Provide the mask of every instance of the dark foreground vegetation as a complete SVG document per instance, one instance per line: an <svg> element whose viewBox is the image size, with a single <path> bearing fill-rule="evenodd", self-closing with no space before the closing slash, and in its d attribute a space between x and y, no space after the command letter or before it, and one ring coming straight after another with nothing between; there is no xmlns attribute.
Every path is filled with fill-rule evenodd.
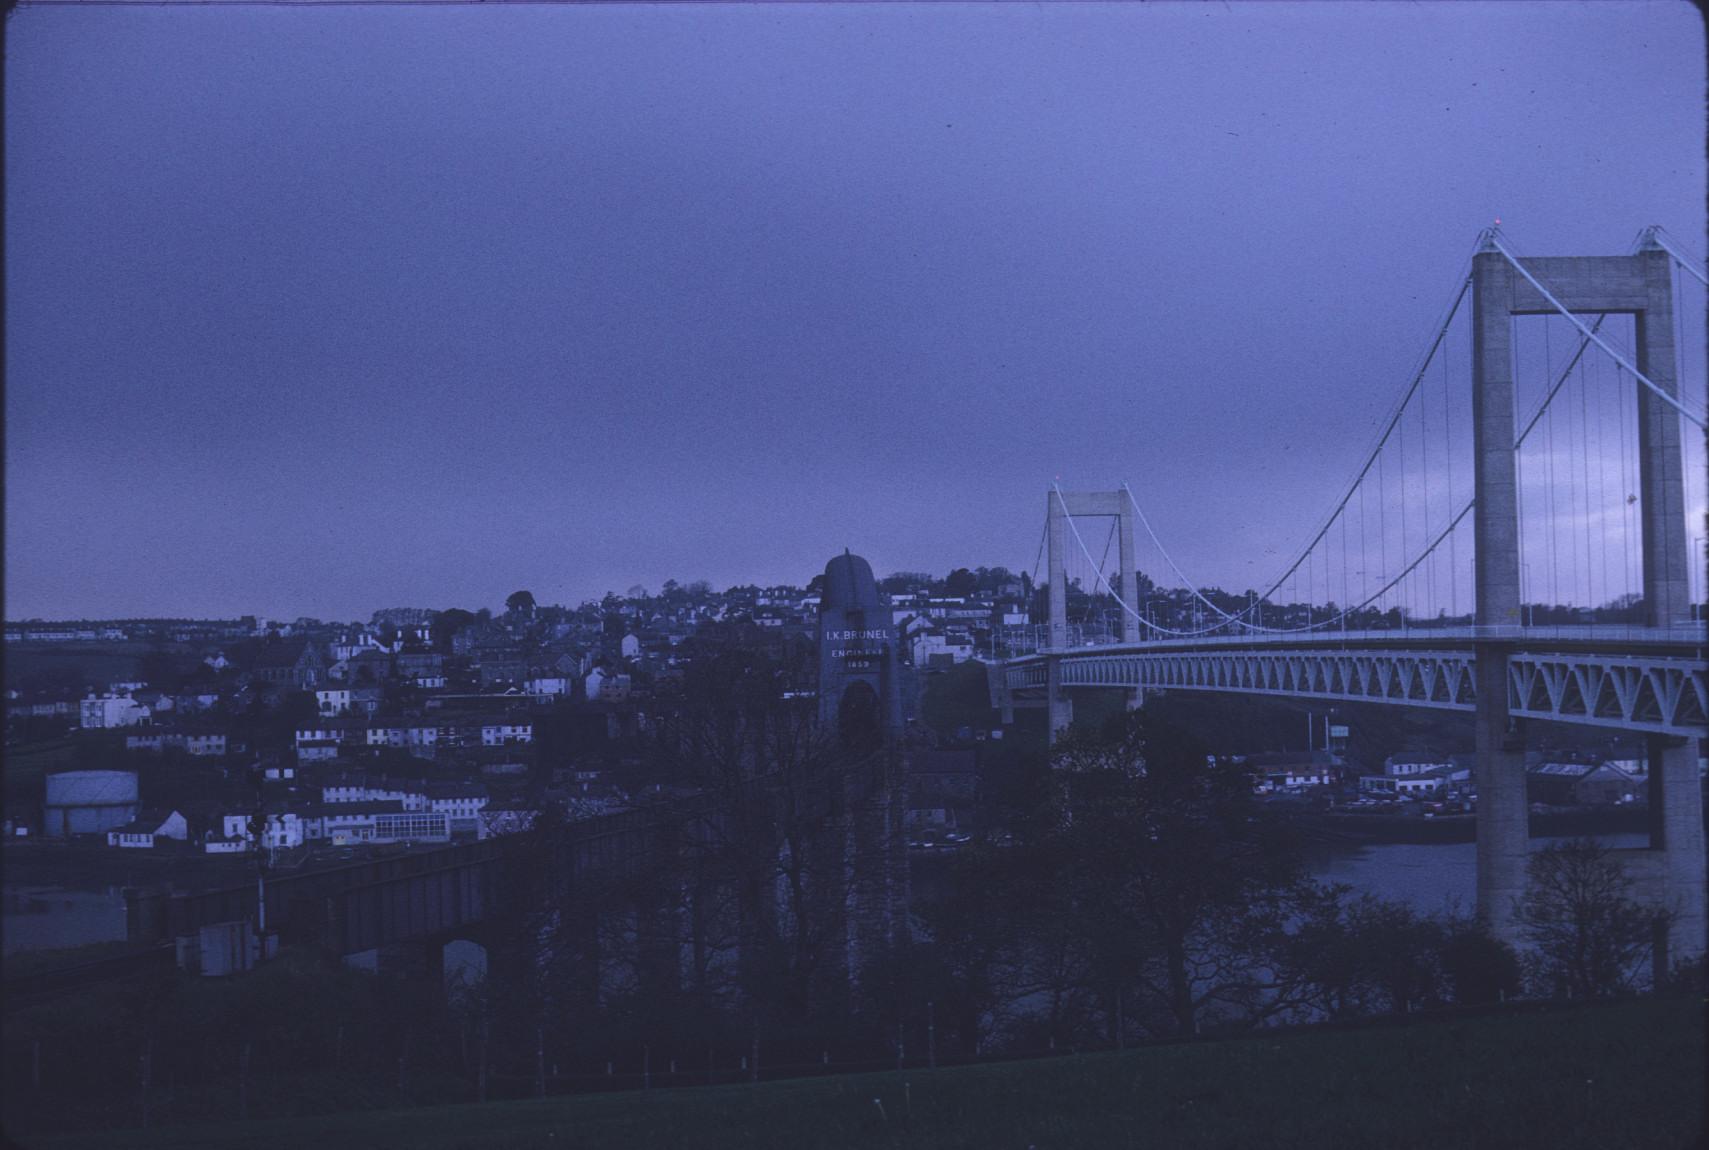
<svg viewBox="0 0 1709 1150"><path fill-rule="evenodd" d="M1594 842L1570 842L1538 853L1518 916L1527 946L1520 955L1471 920L1422 916L1405 906L1307 880L1290 830L1253 802L1251 780L1163 722L1119 713L1100 731L1078 731L1008 779L1006 832L969 845L911 905L914 928L854 965L840 962L835 900L814 895L843 856L815 848L825 823L806 802L790 806L728 786L729 831L650 853L622 874L591 870L554 884L552 824L519 838L516 868L483 928L487 976L467 982L426 969L373 976L303 947L230 981L152 970L73 994L8 1005L3 1038L6 1130L27 1141L148 1126L156 1145L194 1145L191 1129L238 1120L207 1145L251 1143L277 1123L303 1124L293 1145L338 1129L362 1145L485 1144L485 1114L563 1125L554 1144L841 1145L837 1137L902 1138L996 1146L1018 1129L1040 1146L1125 1142L1116 1114L1165 1139L1203 1128L1212 1145L1286 1144L1295 1129L1328 1141L1350 1121L1348 1145L1412 1145L1394 1132L1486 1126L1469 1108L1509 1096L1542 1116L1525 1129L1548 1129L1568 1108L1552 1092L1612 1089L1624 1119L1562 1125L1626 1133L1656 1110L1655 1082L1676 1080L1679 1058L1619 1053L1601 1076L1575 1067L1643 1044L1636 1017L1678 1026L1687 986L1701 996L1702 969L1651 952L1663 919L1634 901L1621 868ZM757 755L729 754L726 769L701 762L748 729L711 721L727 711L760 716L750 733L800 781L839 758L783 753L811 744L772 698L774 675L723 662L718 682L683 704L685 773L720 784ZM1422 1018L1531 1000L1620 1000L1654 987L1665 999L1589 1014L1486 1018L1331 1036L1284 1028ZM1234 1043L1151 1048L1131 1062L1085 1053L1088 1085L1033 1087L1085 1052L1198 1038ZM1283 1141L1253 1142L1217 1122L1258 1123L1281 1105ZM400 1112L398 1108L503 1101L521 1109ZM746 898L777 913L720 915L718 906ZM562 1099L649 1086L648 1097ZM942 1065L897 1100L882 1091ZM872 1087L834 1075L889 1069ZM940 1079L962 1084L930 1099L915 1095ZM731 897L672 902L698 890ZM386 1110L385 1120L331 1115ZM807 1133L824 1117L831 1142ZM996 1069L993 1061L1057 1057ZM1658 1043L1678 1055L1685 1034Z"/></svg>
<svg viewBox="0 0 1709 1150"><path fill-rule="evenodd" d="M661 785L717 798L717 816L663 820L651 846L616 866L566 864L567 824L545 813L514 843L500 892L477 927L486 973L436 968L437 939L377 977L304 945L229 981L147 968L78 992L8 999L3 1039L6 1132L26 1145L524 1146L1163 1145L1245 1146L1684 1145L1702 1061L1696 1040L1703 971L1653 948L1667 918L1635 901L1622 868L1592 841L1540 850L1515 915L1526 945L1517 952L1468 917L1430 915L1308 878L1294 827L1254 800L1251 777L1165 717L1117 710L1056 743L1004 739L982 798L989 829L906 900L907 919L890 935L867 929L907 893L879 878L897 840L863 832L899 810L894 748L866 749L852 723L827 732L790 684L799 667L735 643L707 651L683 681L641 766Z"/></svg>
<svg viewBox="0 0 1709 1150"><path fill-rule="evenodd" d="M253 1150L428 1148L490 1150L515 1147L774 1147L804 1150L852 1147L1038 1147L1383 1147L1389 1150L1452 1150L1459 1147L1668 1150L1698 1145L1703 1126L1702 1000L1668 996L1571 1007L1536 1007L1331 1030L1301 1031L1019 1062L737 1085L428 1108L31 1139L25 1144L44 1147L244 1147ZM330 1087L307 1079L297 1089Z"/></svg>

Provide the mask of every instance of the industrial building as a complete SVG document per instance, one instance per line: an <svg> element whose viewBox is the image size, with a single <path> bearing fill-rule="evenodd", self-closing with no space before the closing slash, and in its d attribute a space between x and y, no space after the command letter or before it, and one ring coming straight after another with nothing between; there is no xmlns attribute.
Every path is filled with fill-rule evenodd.
<svg viewBox="0 0 1709 1150"><path fill-rule="evenodd" d="M43 833L50 837L63 838L75 835L100 834L128 824L137 818L140 811L138 776L134 770L65 770L47 775L43 825Z"/></svg>

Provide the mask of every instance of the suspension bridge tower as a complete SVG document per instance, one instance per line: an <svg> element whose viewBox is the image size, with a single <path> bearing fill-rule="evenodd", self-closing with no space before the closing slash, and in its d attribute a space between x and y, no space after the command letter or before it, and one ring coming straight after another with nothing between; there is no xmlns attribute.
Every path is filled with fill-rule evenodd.
<svg viewBox="0 0 1709 1150"><path fill-rule="evenodd" d="M1638 901L1658 910L1657 966L1709 950L1709 891L1698 750L1709 721L1704 622L1694 619L1690 516L1704 505L1687 491L1687 463L1709 421L1698 394L1682 399L1675 269L1709 287L1709 278L1651 227L1626 255L1519 258L1495 228L1484 233L1430 347L1343 495L1292 564L1242 611L1226 612L1186 579L1129 490L1047 495L1048 629L1042 649L993 664L992 699L1011 722L1015 706L1047 706L1052 740L1073 720L1069 689L1121 690L1133 706L1144 689L1213 691L1442 709L1471 714L1474 723L1478 910L1497 937L1522 944L1518 911L1531 877L1526 722L1569 723L1621 730L1641 740L1650 834L1645 848L1614 851ZM1136 522L1207 616L1203 622L1157 622L1139 611L1134 529ZM1066 558L1071 548L1083 555L1101 590L1115 595L1122 615L1119 642L1076 640L1069 627ZM1572 328L1579 343L1559 373L1542 324L1543 394L1522 426L1516 417L1522 376L1515 317L1544 317ZM1541 605L1550 617L1533 626L1538 594L1526 568L1544 569L1551 599L1558 583L1557 524L1564 517L1575 533L1564 554L1584 599ZM1079 517L1115 517L1120 535L1118 588L1081 535ZM1615 418L1590 414L1585 353L1616 367ZM1568 467L1556 484L1555 416L1567 425ZM1619 468L1610 518L1604 473L1614 465L1604 434L1617 436ZM1463 523L1472 537L1470 570L1460 570L1454 542ZM1527 474L1521 451L1533 430L1543 466ZM1577 370L1577 412L1557 401ZM1470 354L1450 351L1457 316ZM1635 418L1635 465L1627 467L1627 425ZM1470 392L1450 379L1456 364L1470 369ZM1610 316L1632 340L1598 334ZM1593 557L1600 568L1605 601L1596 598ZM1470 463L1471 492L1455 481ZM1607 541L1615 521L1622 555ZM1459 606L1469 577L1470 613ZM1269 626L1261 612L1277 594ZM1623 560L1611 586L1608 566Z"/></svg>
<svg viewBox="0 0 1709 1150"><path fill-rule="evenodd" d="M1524 723L1511 715L1509 661L1515 641L1522 638L1520 524L1515 437L1515 376L1511 318L1524 315L1631 314L1635 322L1637 369L1637 397L1642 589L1648 627L1656 629L1690 628L1684 491L1670 253L1652 240L1630 256L1514 258L1493 230L1472 262L1472 419L1474 462L1474 566L1476 625L1477 887L1479 911L1499 937L1515 938L1514 908L1525 889L1529 848ZM1704 952L1706 870L1697 740L1648 733L1650 844L1647 850L1623 853L1627 871L1645 900L1672 912L1673 924L1659 956Z"/></svg>
<svg viewBox="0 0 1709 1150"><path fill-rule="evenodd" d="M1126 490L1066 493L1054 488L1047 496L1048 649L1061 653L1069 647L1066 564L1069 538L1075 518L1112 518L1116 519L1120 621L1120 638L1123 643L1137 642L1143 637L1140 632L1134 508ZM1073 722L1073 705L1061 686L1061 654L1047 658L1048 692L1048 730L1051 743ZM1126 691L1126 705L1132 710L1143 704L1143 690L1136 688Z"/></svg>

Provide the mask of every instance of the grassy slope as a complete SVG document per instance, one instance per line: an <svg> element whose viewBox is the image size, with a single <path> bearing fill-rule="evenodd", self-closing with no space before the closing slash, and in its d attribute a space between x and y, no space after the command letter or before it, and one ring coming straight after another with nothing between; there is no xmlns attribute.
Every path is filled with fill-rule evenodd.
<svg viewBox="0 0 1709 1150"><path fill-rule="evenodd" d="M32 1140L41 1147L340 1148L680 1147L873 1148L1282 1147L1450 1150L1461 1147L1664 1150L1697 1145L1703 1122L1702 1003L1674 998L1514 1015L1475 1017L1335 1032L1300 1033L1009 1064L723 1087L395 1111Z"/></svg>

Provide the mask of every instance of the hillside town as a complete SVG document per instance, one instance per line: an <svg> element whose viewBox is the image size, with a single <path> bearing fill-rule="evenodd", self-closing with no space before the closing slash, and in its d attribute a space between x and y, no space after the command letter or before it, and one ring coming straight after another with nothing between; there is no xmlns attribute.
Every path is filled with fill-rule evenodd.
<svg viewBox="0 0 1709 1150"><path fill-rule="evenodd" d="M62 740L66 752L45 773L37 802L9 788L4 831L9 838L102 839L114 849L239 854L260 848L286 863L302 855L483 839L527 829L544 806L574 818L622 811L668 790L640 778L638 745L649 733L655 702L670 694L708 635L730 635L767 652L808 651L814 646L819 588L737 586L720 593L701 583L668 583L654 596L640 590L571 608L538 605L527 591L512 595L501 613L388 608L355 625L309 619L157 620L6 624L5 638L15 666L6 689L7 744L22 747ZM904 575L887 580L903 666L913 676L956 667L1026 627L1031 581L984 568L939 579ZM950 835L971 813L940 794L971 796L971 758L946 751L926 770L917 820ZM87 652L120 653L137 668L132 677L96 682ZM920 695L917 677L906 694L911 714ZM798 688L814 690L809 660Z"/></svg>
<svg viewBox="0 0 1709 1150"><path fill-rule="evenodd" d="M57 745L60 753L35 787L8 780L4 830L8 839L103 841L113 850L227 856L264 850L276 865L360 857L375 850L479 840L528 829L544 808L572 819L619 812L672 794L673 784L648 778L641 749L664 702L710 636L725 634L776 655L813 648L819 599L818 578L804 588L666 583L657 595L638 588L573 608L539 605L526 590L510 595L502 612L392 608L350 625L310 619L154 620L6 624L7 650L19 655L5 692L8 748ZM914 722L930 677L1029 642L1037 612L1032 577L983 567L942 577L900 572L882 581L891 604L904 678L903 711L923 742L910 781L906 821L915 848L954 847L976 829L982 742L995 734L974 721L934 733ZM1367 763L1347 756L1348 728L1325 718L1304 750L1231 756L1252 766L1260 795L1353 811L1406 809L1427 818L1469 814L1476 808L1469 753L1413 753L1400 746ZM1615 806L1644 801L1646 763L1611 744L1599 751L1530 752L1528 789L1542 806ZM96 683L82 652L125 653L134 676ZM1147 608L1169 618L1191 605L1160 594ZM1094 620L1093 599L1074 586L1077 619ZM812 661L802 659L797 689L814 691Z"/></svg>

